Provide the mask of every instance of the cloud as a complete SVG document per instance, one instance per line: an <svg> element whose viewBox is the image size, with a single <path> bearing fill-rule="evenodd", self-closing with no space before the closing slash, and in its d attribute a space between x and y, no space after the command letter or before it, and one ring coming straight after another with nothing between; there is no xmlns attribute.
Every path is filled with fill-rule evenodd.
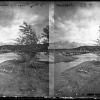
<svg viewBox="0 0 100 100"><path fill-rule="evenodd" d="M9 27L4 28L6 27L0 27L0 42L6 43L10 41L13 41L14 38L15 40L18 35L18 31L19 27L18 26L14 26L9 29Z"/></svg>
<svg viewBox="0 0 100 100"><path fill-rule="evenodd" d="M39 16L38 15L27 12L23 11L24 10L21 11L20 9L16 9L15 12L15 18L12 24L21 25L24 21L28 23L28 24L34 24L35 21L36 22L39 18ZM33 22L33 23L32 23L32 22Z"/></svg>
<svg viewBox="0 0 100 100"><path fill-rule="evenodd" d="M57 15L56 22L56 27L59 27L56 30L56 34L58 34L58 36L56 35L59 40L67 40L71 42L75 42L89 44L93 44L96 39L98 38L98 34L97 34L99 29L100 21L100 7L99 5L95 5L95 7L93 3L92 6L81 7L77 7L77 8L76 10L75 8L75 13L71 13L74 11L73 8L71 11L71 9L65 13L65 11L62 15L58 16ZM62 7L61 9L63 10ZM56 12L59 13L61 12Z"/></svg>
<svg viewBox="0 0 100 100"><path fill-rule="evenodd" d="M16 39L19 34L18 35L19 31L19 26L23 24L23 21L27 22L29 24L34 25L32 26L36 29L37 33L40 33L45 25L48 23L49 23L49 8L48 4L46 4L43 6L35 6L31 8L32 7L26 6L21 7L15 6L8 6L11 5L16 4L12 2L8 3L10 2L7 3L10 5L6 6L0 6L0 42L5 42L3 43L7 42L5 43L9 42L13 42L13 39Z"/></svg>
<svg viewBox="0 0 100 100"><path fill-rule="evenodd" d="M5 27L10 26L14 19L14 12L10 9L7 7L0 7L0 26L1 26Z"/></svg>
<svg viewBox="0 0 100 100"><path fill-rule="evenodd" d="M49 25L52 26L54 25L54 4L50 4L49 7Z"/></svg>
<svg viewBox="0 0 100 100"><path fill-rule="evenodd" d="M49 42L54 42L51 40L55 40L53 39L54 29L54 23L55 25L54 20L54 4L51 3L49 6Z"/></svg>

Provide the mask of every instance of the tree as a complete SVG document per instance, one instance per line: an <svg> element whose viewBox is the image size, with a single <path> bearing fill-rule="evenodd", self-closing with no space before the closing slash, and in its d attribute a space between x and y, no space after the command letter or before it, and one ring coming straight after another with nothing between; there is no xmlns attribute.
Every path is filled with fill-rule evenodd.
<svg viewBox="0 0 100 100"><path fill-rule="evenodd" d="M44 43L49 43L49 25L48 25L44 28L43 29L42 38L44 38L43 44Z"/></svg>
<svg viewBox="0 0 100 100"><path fill-rule="evenodd" d="M25 22L22 23L24 24L18 27L20 27L19 31L20 29L20 34L18 38L16 39L17 43L17 45L31 45L35 45L35 47L37 47L37 43L38 39L35 31L33 30L31 25L29 25ZM28 59L28 55L30 59L31 58L35 57L36 54L35 54L29 50L27 49L26 51L23 47L23 50L19 52L18 50L18 52L19 56L20 54L22 58L26 60ZM34 47L34 46L33 46L33 47Z"/></svg>
<svg viewBox="0 0 100 100"><path fill-rule="evenodd" d="M96 41L96 45L99 46L100 46L100 36Z"/></svg>
<svg viewBox="0 0 100 100"><path fill-rule="evenodd" d="M47 49L48 49L49 41L49 25L47 25L47 26L43 28L43 33L41 34L42 36L40 37L44 39L42 43L44 44L48 44L46 45ZM48 50L43 54L49 55L47 54L49 54Z"/></svg>
<svg viewBox="0 0 100 100"><path fill-rule="evenodd" d="M19 31L20 29L21 35L19 35L19 37L17 39L18 44L25 45L32 45L37 44L38 39L36 35L36 32L33 30L31 25L29 25L25 22L22 23L24 24L18 27L20 27Z"/></svg>
<svg viewBox="0 0 100 100"><path fill-rule="evenodd" d="M100 46L100 34L99 36L95 42L97 43L94 45ZM100 29L100 26L99 27ZM99 31L100 31L100 30L99 29Z"/></svg>

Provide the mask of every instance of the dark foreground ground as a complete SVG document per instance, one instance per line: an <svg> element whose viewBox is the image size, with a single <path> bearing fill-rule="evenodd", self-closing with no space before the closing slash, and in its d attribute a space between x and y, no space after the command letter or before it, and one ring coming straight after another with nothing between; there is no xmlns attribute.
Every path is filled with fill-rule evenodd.
<svg viewBox="0 0 100 100"><path fill-rule="evenodd" d="M58 97L63 97L76 96L80 97L79 96L85 97L83 96L100 96L100 61L88 61L84 62L78 65L73 68L71 68L62 72L60 77L59 78L58 84L56 81L55 88L55 96Z"/></svg>
<svg viewBox="0 0 100 100"><path fill-rule="evenodd" d="M49 92L49 68L48 63L44 62L38 62L36 65L38 66L37 69L33 67L33 66L29 64L24 62L25 63L15 60L8 60L10 61L6 61L0 64L0 96L19 96L23 97L24 96L31 97L35 97L48 96Z"/></svg>

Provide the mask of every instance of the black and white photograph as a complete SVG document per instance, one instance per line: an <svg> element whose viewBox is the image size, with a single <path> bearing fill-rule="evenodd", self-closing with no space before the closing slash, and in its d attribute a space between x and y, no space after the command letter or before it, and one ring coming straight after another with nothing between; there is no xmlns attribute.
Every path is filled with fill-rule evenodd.
<svg viewBox="0 0 100 100"><path fill-rule="evenodd" d="M63 2L55 2L54 11L54 34L49 34L53 36L52 37L50 41L53 41L50 46L51 49L55 48L54 53L54 59L55 57L54 64L54 96L57 97L95 97L100 96L100 2L88 2L84 1L84 2L65 1Z"/></svg>
<svg viewBox="0 0 100 100"><path fill-rule="evenodd" d="M70 97L74 98L81 97L91 97L95 98L100 96L100 78L99 80L100 74L100 2L94 1L96 2L78 1L61 1L63 2L57 1L58 2L52 1L47 2L45 1L1 1L0 4L0 97L34 97L55 98Z"/></svg>
<svg viewBox="0 0 100 100"><path fill-rule="evenodd" d="M0 4L0 97L4 96L7 97L48 97L49 95L49 59L48 54L49 32L49 3L47 2L33 1L1 1Z"/></svg>

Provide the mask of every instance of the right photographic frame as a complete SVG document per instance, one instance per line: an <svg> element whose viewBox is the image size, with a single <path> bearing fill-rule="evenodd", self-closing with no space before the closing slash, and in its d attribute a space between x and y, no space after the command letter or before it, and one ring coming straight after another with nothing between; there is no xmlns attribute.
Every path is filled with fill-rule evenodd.
<svg viewBox="0 0 100 100"><path fill-rule="evenodd" d="M57 97L99 97L100 91L100 43L100 30L99 32L100 26L100 2L89 2L83 1L85 2L68 1L65 1L61 2L54 2L54 28L53 32L50 32L49 45L50 53L53 54L54 58L53 66L54 70L54 82L51 83L54 83L54 96Z"/></svg>

